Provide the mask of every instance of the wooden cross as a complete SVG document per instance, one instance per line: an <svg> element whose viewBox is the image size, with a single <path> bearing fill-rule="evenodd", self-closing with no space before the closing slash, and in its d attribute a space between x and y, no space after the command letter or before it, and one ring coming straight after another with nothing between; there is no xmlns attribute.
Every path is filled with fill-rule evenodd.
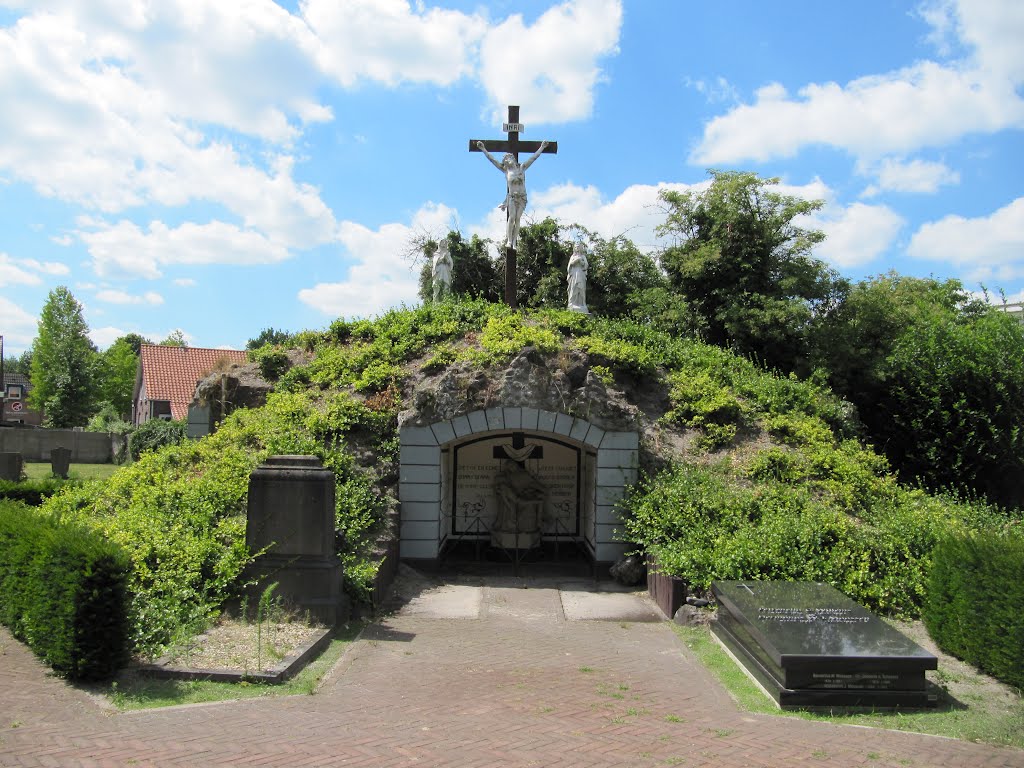
<svg viewBox="0 0 1024 768"><path fill-rule="evenodd" d="M508 121L503 126L503 131L507 133L507 139L478 140L473 138L469 142L469 151L478 152L477 142L481 140L488 151L494 153L512 153L518 162L520 152L532 154L541 148L542 141L520 141L519 135L525 127L519 122L519 106L508 105ZM517 307L516 287L516 253L510 244L506 251L505 270L505 301L511 307ZM549 142L542 153L557 153L557 142Z"/></svg>

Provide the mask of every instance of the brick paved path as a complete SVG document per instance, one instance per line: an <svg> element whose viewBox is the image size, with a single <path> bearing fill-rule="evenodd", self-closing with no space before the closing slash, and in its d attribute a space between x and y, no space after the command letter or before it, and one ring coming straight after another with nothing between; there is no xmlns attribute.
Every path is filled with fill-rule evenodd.
<svg viewBox="0 0 1024 768"><path fill-rule="evenodd" d="M0 629L0 766L173 766L177 765L360 766L729 766L1024 766L1024 752L924 736L741 713L664 623L568 620L557 588L515 589L493 582L480 590L476 618L448 618L417 603L367 629L334 670L318 695L204 705L113 715L76 690L49 676L24 648Z"/></svg>

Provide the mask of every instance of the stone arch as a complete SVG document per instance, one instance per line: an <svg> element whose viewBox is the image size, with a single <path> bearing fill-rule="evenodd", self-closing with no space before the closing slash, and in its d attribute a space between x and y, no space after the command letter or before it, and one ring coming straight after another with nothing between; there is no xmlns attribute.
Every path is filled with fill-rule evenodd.
<svg viewBox="0 0 1024 768"><path fill-rule="evenodd" d="M588 465L582 475L580 491L585 508L584 538L596 562L611 562L622 556L626 544L616 540L616 531L622 525L615 505L623 498L626 488L637 481L639 438L638 432L606 430L591 421L564 413L528 407L494 407L438 421L427 426L405 426L400 428L400 480L399 497L401 505L400 552L401 559L436 561L449 535L452 516L450 490L452 468L450 462L453 451L470 440L509 433L525 433L579 447Z"/></svg>

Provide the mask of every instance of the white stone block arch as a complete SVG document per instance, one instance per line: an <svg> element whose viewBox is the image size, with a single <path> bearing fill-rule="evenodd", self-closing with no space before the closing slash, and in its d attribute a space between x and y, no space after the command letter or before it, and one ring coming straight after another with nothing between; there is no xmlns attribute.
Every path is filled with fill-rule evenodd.
<svg viewBox="0 0 1024 768"><path fill-rule="evenodd" d="M615 505L622 499L626 489L637 480L639 433L629 431L608 431L585 419L562 413L527 407L496 407L472 412L426 426L400 427L400 481L399 496L401 505L400 554L403 559L436 560L447 535L444 525L448 511L444 509L448 449L466 439L513 431L546 435L582 447L593 462L592 485L584 489L592 503L593 513L588 520L587 542L597 562L611 562L621 557L627 546L615 534L621 527L621 519Z"/></svg>

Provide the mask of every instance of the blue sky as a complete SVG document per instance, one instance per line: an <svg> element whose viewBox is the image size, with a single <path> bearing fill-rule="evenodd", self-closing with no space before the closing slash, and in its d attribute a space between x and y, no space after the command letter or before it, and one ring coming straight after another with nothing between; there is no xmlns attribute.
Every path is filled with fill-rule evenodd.
<svg viewBox="0 0 1024 768"><path fill-rule="evenodd" d="M816 254L855 280L887 271L962 280L970 290L1004 291L1010 301L1024 297L1024 4L1016 0L864 1L855 3L661 0L586 0L473 3L394 0L247 0L0 0L0 328L9 355L30 345L48 291L66 284L82 304L95 342L102 348L127 331L159 340L178 328L194 346L239 347L268 325L292 331L324 327L338 316L372 316L394 305L416 303L416 273L406 253L414 236L441 235L452 227L500 240L504 181L481 155L467 152L469 138L500 138L506 104L519 104L526 139L557 139L558 155L545 155L529 170L527 222L549 215L657 250L658 189L701 187L710 168L749 170L780 178L785 192L827 201L812 224L829 235Z"/></svg>

